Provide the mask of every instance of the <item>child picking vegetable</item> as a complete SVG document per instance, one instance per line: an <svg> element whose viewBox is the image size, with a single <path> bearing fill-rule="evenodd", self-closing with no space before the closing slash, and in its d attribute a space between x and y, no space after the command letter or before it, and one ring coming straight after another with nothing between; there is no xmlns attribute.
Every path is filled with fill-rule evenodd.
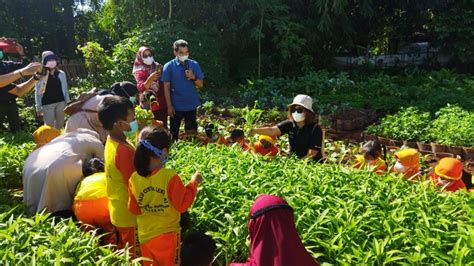
<svg viewBox="0 0 474 266"><path fill-rule="evenodd" d="M196 197L198 185L202 182L202 176L196 172L191 178L191 182L185 187L175 170L163 168L168 158L172 137L164 127L149 126L144 128L140 134L139 141L135 154L134 163L136 170L132 175L129 182L129 210L137 216L138 234L142 256L153 260L153 265L180 265L180 214L185 212L191 205ZM148 261L143 264L151 266L152 262Z"/></svg>
<svg viewBox="0 0 474 266"><path fill-rule="evenodd" d="M364 144L361 151L363 155L358 156L354 165L354 169L355 168L359 169L368 167L374 172L378 174L382 174L383 172L387 170L387 166L385 162L386 158L386 147L377 141L369 141ZM383 153L383 159L381 158Z"/></svg>
<svg viewBox="0 0 474 266"><path fill-rule="evenodd" d="M245 137L244 131L241 129L234 129L231 133L230 138L229 136L228 142L232 145L239 145L244 151L248 151L251 149L249 144L246 142Z"/></svg>
<svg viewBox="0 0 474 266"><path fill-rule="evenodd" d="M254 144L254 151L259 154L266 156L274 157L278 154L279 150L278 149L275 145L276 141L276 137L272 137L265 135L260 135L259 137L259 141Z"/></svg>
<svg viewBox="0 0 474 266"><path fill-rule="evenodd" d="M445 191L454 192L460 189L467 189L462 179L463 170L463 166L461 161L457 159L453 158L442 158L439 163L435 168L434 172L431 176L431 180L434 186L438 187Z"/></svg>
<svg viewBox="0 0 474 266"><path fill-rule="evenodd" d="M417 150L412 148L409 148L396 152L394 156L397 160L394 166L392 167L391 172L395 172L403 174L406 179L412 180L416 180L421 177L420 170L420 155Z"/></svg>

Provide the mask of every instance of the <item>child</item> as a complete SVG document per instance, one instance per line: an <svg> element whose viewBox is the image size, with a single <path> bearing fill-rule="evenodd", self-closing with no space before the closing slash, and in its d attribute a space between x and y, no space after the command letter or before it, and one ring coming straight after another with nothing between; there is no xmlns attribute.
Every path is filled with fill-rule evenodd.
<svg viewBox="0 0 474 266"><path fill-rule="evenodd" d="M231 133L231 135L228 141L231 144L239 144L241 148L245 151L249 151L251 149L249 145L245 140L245 138L244 131L241 129L234 129Z"/></svg>
<svg viewBox="0 0 474 266"><path fill-rule="evenodd" d="M406 179L413 180L419 179L421 177L420 170L420 155L417 150L412 148L408 148L395 153L395 157L397 160L394 166L392 167L391 172L397 172L403 174Z"/></svg>
<svg viewBox="0 0 474 266"><path fill-rule="evenodd" d="M465 185L461 178L462 176L463 166L461 161L457 159L453 158L442 158L439 163L435 168L434 172L431 176L431 180L434 186L440 187L443 190L452 192L456 191L460 189L466 189Z"/></svg>
<svg viewBox="0 0 474 266"><path fill-rule="evenodd" d="M104 99L98 107L98 113L99 119L103 126L109 133L105 146L104 158L105 164L105 172L107 179L107 187L108 203L111 221L117 230L118 236L117 248L122 249L127 245L131 248L130 252L134 255L136 219L136 216L128 210L128 182L131 175L135 170L132 160L134 156L135 150L134 146L128 141L126 135L134 134L138 130L138 125L135 119L134 108L129 99L117 96L112 96Z"/></svg>
<svg viewBox="0 0 474 266"><path fill-rule="evenodd" d="M272 137L265 135L260 135L259 137L259 141L254 144L254 148L255 152L264 156L267 156L274 157L278 154L279 150L278 149L275 145L276 141L276 137Z"/></svg>
<svg viewBox="0 0 474 266"><path fill-rule="evenodd" d="M215 143L225 145L227 145L227 141L224 136L220 135L219 132L217 132L215 125L211 123L208 124L207 123L204 129L205 129L206 138L202 139L202 141L204 144Z"/></svg>
<svg viewBox="0 0 474 266"><path fill-rule="evenodd" d="M385 162L386 156L386 147L377 141L369 141L363 145L361 152L365 154L358 156L354 165L354 168L360 169L363 168L368 167L378 174L382 174L388 168ZM383 160L381 157L383 152Z"/></svg>
<svg viewBox="0 0 474 266"><path fill-rule="evenodd" d="M83 171L85 177L78 185L74 197L73 210L76 217L82 224L82 228L86 230L86 231L99 229L99 235L105 234L102 238L102 244L117 244L117 239L115 233L114 227L111 222L108 205L107 190L107 181L103 166L103 162L96 158L94 158L89 161L89 165Z"/></svg>
<svg viewBox="0 0 474 266"><path fill-rule="evenodd" d="M191 206L197 193L197 187L202 181L202 177L198 172L193 175L189 184L185 187L175 170L163 168L167 160L172 139L171 135L163 127L149 126L142 130L134 159L134 164L136 169L129 181L129 210L137 216L138 234L142 256L151 259L154 265L179 265L180 257L180 214L184 212ZM144 262L144 265L150 265L152 262Z"/></svg>
<svg viewBox="0 0 474 266"><path fill-rule="evenodd" d="M216 247L215 241L209 236L203 233L198 232L187 235L184 240L182 245L181 256L181 266L208 266L212 265L214 254Z"/></svg>
<svg viewBox="0 0 474 266"><path fill-rule="evenodd" d="M35 150L39 148L53 140L55 138L59 136L60 136L61 132L57 129L53 127L46 125L44 125L40 127L33 133L33 138L36 144Z"/></svg>

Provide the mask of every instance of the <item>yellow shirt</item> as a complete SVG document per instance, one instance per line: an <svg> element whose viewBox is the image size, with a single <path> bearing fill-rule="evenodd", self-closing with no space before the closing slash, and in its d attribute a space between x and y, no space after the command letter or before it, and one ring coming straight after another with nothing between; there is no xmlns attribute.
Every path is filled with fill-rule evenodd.
<svg viewBox="0 0 474 266"><path fill-rule="evenodd" d="M107 184L106 180L106 176L104 172L99 172L101 173L96 173L85 178L81 181L77 187L74 199L75 201L80 200L92 200L107 197L107 190L106 188Z"/></svg>
<svg viewBox="0 0 474 266"><path fill-rule="evenodd" d="M127 145L116 141L109 137L108 137L106 142L104 155L105 161L105 171L107 179L107 191L111 221L114 226L121 227L136 227L136 216L131 213L128 209L128 200L129 196L128 191L128 182L131 175L134 171L133 159L134 157L134 150L131 144Z"/></svg>
<svg viewBox="0 0 474 266"><path fill-rule="evenodd" d="M180 179L175 171L170 169L161 169L148 177L144 177L135 172L130 179L129 185L131 194L130 195L131 198L129 208L136 213L141 213L137 216L138 234L140 243L144 243L164 233L175 232L180 232L180 213L173 205L171 192L168 186L171 180L174 179L172 183ZM195 196L195 188L189 191L193 191L192 200ZM191 201L189 205L193 202Z"/></svg>

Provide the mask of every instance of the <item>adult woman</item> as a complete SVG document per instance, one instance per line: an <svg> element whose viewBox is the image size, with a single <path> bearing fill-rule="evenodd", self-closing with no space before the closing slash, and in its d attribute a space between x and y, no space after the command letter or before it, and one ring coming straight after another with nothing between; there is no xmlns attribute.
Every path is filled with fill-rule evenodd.
<svg viewBox="0 0 474 266"><path fill-rule="evenodd" d="M282 198L272 195L260 195L255 201L250 210L250 219L248 223L248 228L250 240L250 255L246 263L231 263L231 266L258 266L273 265L277 266L290 265L304 265L306 266L319 265L306 250L301 241L295 226L293 215L293 209Z"/></svg>
<svg viewBox="0 0 474 266"><path fill-rule="evenodd" d="M106 98L115 95L128 98L132 103L136 103L135 96L138 92L137 87L133 83L126 81L121 82L117 82L112 85L110 89L111 93L107 93L107 91L99 93L84 102L80 111L71 115L68 119L66 124L65 133L74 131L79 128L86 128L94 131L99 134L99 138L104 144L106 140L107 133L103 127L99 120L98 115L97 109L100 103ZM93 92L94 90L90 91Z"/></svg>
<svg viewBox="0 0 474 266"><path fill-rule="evenodd" d="M318 125L316 115L312 107L312 97L305 95L297 95L288 107L288 120L282 122L275 126L252 129L249 134L255 134L271 136L279 136L283 134L288 134L289 136L290 153L293 154L302 159L311 158L317 161L321 160L322 158L323 133L320 126Z"/></svg>
<svg viewBox="0 0 474 266"><path fill-rule="evenodd" d="M64 109L66 105L70 100L68 90L68 86L65 72L57 68L58 58L52 51L44 51L42 54L42 61L43 67L47 69L46 74L37 83L35 89L36 110L39 116L43 116L44 124L59 129L63 128L65 118Z"/></svg>
<svg viewBox="0 0 474 266"><path fill-rule="evenodd" d="M50 213L62 211L71 210L74 193L77 185L83 176L83 168L84 162L95 157L103 160L104 154L104 146L98 138L98 134L88 129L80 129L58 137L46 144L29 155L25 162L23 170L23 181L24 199L27 209L27 213L31 215L44 209Z"/></svg>
<svg viewBox="0 0 474 266"><path fill-rule="evenodd" d="M143 46L137 52L132 73L136 80L140 96L140 103L143 108L152 108L153 113L156 120L162 121L164 126L167 127L167 104L165 99L163 82L160 82L161 72L162 67L159 63L155 62L150 48ZM155 97L158 104L156 107L150 107L151 103L149 97L145 97L145 92L150 91Z"/></svg>

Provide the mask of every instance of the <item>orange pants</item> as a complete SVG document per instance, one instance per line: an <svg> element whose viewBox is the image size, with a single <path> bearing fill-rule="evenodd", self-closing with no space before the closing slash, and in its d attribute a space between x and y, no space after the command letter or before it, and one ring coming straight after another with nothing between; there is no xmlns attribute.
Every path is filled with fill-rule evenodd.
<svg viewBox="0 0 474 266"><path fill-rule="evenodd" d="M110 218L108 205L108 201L107 197L91 200L76 200L73 207L76 218L84 224L83 228L86 230L90 230L101 229L105 235L102 240L104 244L116 244L117 240L114 227L111 222Z"/></svg>
<svg viewBox="0 0 474 266"><path fill-rule="evenodd" d="M132 257L135 257L135 227L115 227L118 233L118 235L117 248L120 249L124 248L128 242L129 252L131 253Z"/></svg>
<svg viewBox="0 0 474 266"><path fill-rule="evenodd" d="M151 261L143 261L143 265L152 265L169 266L180 265L180 234L175 232L162 234L152 239L147 242L140 245L142 256L146 258L153 260Z"/></svg>

